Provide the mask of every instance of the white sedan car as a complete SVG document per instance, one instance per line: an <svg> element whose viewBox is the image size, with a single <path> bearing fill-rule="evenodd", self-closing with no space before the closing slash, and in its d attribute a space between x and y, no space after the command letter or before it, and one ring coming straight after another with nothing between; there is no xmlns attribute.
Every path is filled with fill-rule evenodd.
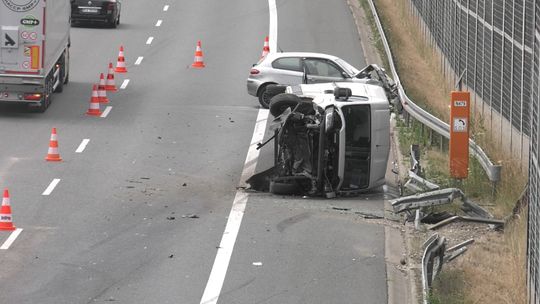
<svg viewBox="0 0 540 304"><path fill-rule="evenodd" d="M331 55L319 53L297 52L282 52L280 53L270 53L264 57L256 64L251 68L249 76L247 80L247 90L249 94L258 97L259 102L264 108L268 108L270 99L277 94L283 92L284 86L301 84L325 83L338 82L356 82L365 83L378 81L380 86L384 87L388 98L391 102L397 95L396 87L393 81L388 77L383 69L375 65L370 65L361 70L359 70L341 58ZM283 85L283 86L275 86L276 84Z"/></svg>

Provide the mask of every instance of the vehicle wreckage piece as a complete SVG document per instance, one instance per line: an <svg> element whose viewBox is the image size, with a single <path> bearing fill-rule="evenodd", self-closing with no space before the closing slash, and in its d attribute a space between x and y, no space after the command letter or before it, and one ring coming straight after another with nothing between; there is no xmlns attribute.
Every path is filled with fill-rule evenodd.
<svg viewBox="0 0 540 304"><path fill-rule="evenodd" d="M456 197L461 197L462 193L460 189L454 188L449 188L445 189L439 190L403 197L389 201L393 207L395 212L399 213L413 209L424 207L435 206L439 205L448 204L452 202Z"/></svg>
<svg viewBox="0 0 540 304"><path fill-rule="evenodd" d="M425 179L419 176L414 172L412 170L408 172L409 178L409 180L403 186L415 192L432 191L440 189L440 186Z"/></svg>
<svg viewBox="0 0 540 304"><path fill-rule="evenodd" d="M505 222L505 221L501 220L485 218L462 216L456 215L442 221L427 228L430 230L433 230L441 227L457 220L461 220L470 222L483 223L487 224L494 225L494 228L499 228L504 226Z"/></svg>
<svg viewBox="0 0 540 304"><path fill-rule="evenodd" d="M441 270L444 262L444 256L446 245L446 239L436 234L430 237L423 245L424 250L422 258L422 276L423 298L423 304L429 304L429 297L431 293L432 283Z"/></svg>

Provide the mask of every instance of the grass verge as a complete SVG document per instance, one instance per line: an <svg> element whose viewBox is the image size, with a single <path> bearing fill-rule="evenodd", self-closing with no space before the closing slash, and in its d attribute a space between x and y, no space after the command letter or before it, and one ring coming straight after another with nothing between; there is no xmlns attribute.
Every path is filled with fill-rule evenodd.
<svg viewBox="0 0 540 304"><path fill-rule="evenodd" d="M431 299L433 303L526 303L526 218L526 213L506 227L504 234L491 233L479 239L464 256L445 266L444 270L435 284ZM446 122L449 118L448 108L450 87L441 72L439 56L426 41L409 11L409 0L374 0L393 54L395 63L403 85L409 97L425 109ZM503 166L502 180L497 187L497 196L492 197L492 186L478 162L471 158L468 178L458 185L468 196L489 209L495 216L500 218L510 214L526 183L526 175L518 160L513 159L511 155L505 155L501 148L492 143L486 133L482 118L478 117L471 131L476 141L495 159L499 159ZM455 186L455 182L448 175L448 158L445 141L435 137L430 137L428 131L415 122L408 126L403 123L398 124L401 152L408 157L410 144L420 144L426 178L444 186ZM359 0L367 15L371 15L367 0Z"/></svg>

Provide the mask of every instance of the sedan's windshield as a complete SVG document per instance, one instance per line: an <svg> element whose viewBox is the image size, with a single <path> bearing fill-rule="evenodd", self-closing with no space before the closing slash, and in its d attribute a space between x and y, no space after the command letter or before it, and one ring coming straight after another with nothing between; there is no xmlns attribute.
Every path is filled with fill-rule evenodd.
<svg viewBox="0 0 540 304"><path fill-rule="evenodd" d="M347 62L339 58L337 60L336 58L336 63L337 63L351 76L353 76L359 73L359 70L358 70L353 66Z"/></svg>

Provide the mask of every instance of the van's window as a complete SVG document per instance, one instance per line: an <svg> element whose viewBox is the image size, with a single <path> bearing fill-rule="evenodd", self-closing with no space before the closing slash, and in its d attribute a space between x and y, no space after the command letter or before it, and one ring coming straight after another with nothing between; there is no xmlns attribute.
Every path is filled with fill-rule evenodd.
<svg viewBox="0 0 540 304"><path fill-rule="evenodd" d="M301 61L299 57L287 57L283 58L279 58L272 62L272 66L273 68L286 70L302 72L301 63Z"/></svg>
<svg viewBox="0 0 540 304"><path fill-rule="evenodd" d="M342 107L342 111L345 122L345 163L343 188L352 190L366 188L369 186L371 151L371 118L369 105L354 105Z"/></svg>

